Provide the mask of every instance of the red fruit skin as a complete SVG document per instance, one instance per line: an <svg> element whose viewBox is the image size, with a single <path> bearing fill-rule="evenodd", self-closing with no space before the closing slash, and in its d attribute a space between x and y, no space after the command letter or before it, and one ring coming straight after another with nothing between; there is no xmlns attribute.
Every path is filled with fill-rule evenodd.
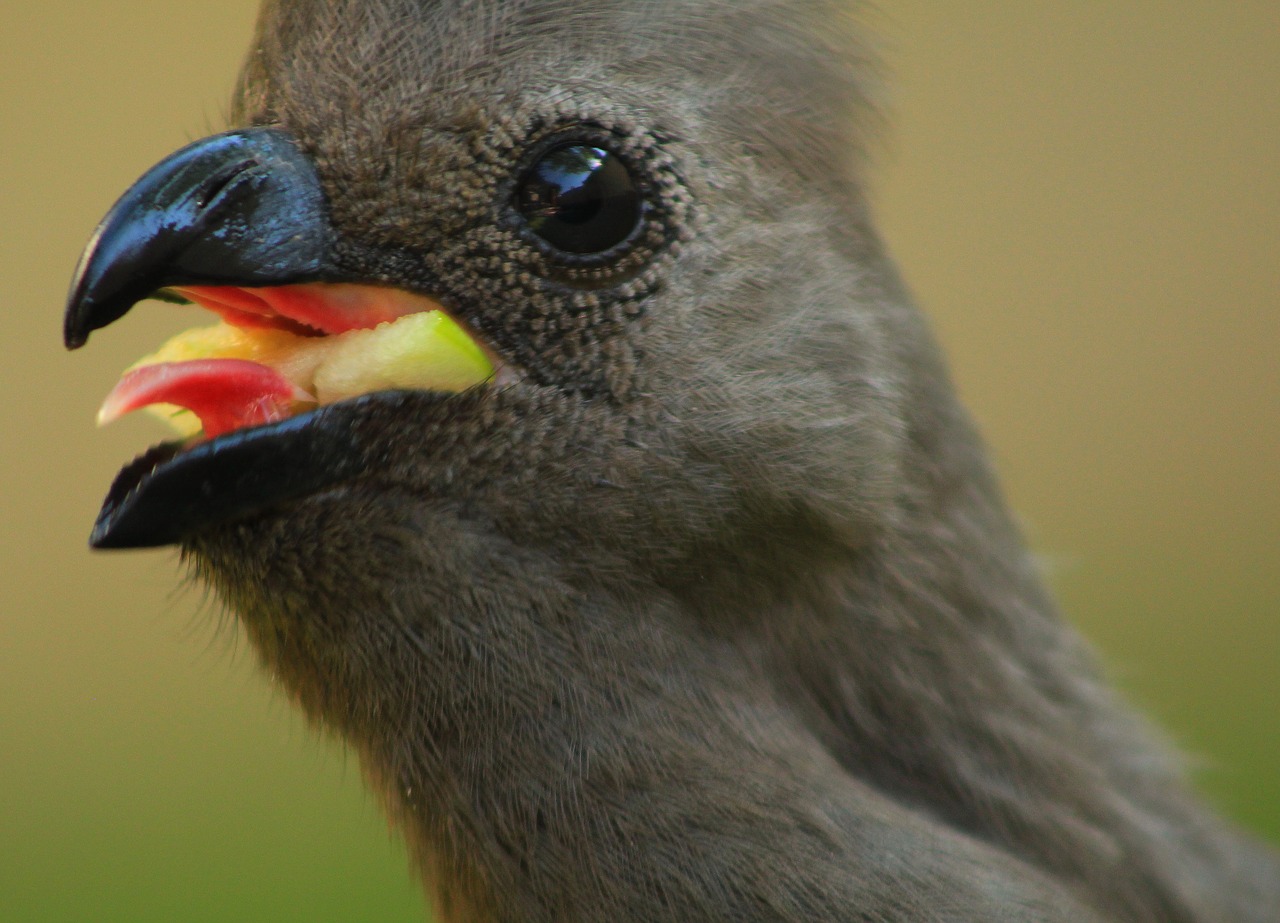
<svg viewBox="0 0 1280 923"><path fill-rule="evenodd" d="M98 419L102 425L134 410L153 404L172 404L191 410L202 422L204 435L211 438L241 428L277 421L292 415L295 403L315 401L273 368L242 358L209 358L143 366L126 373L104 401ZM308 283L262 288L227 286L179 286L172 291L219 315L228 325L245 330L279 330L307 338L373 328L412 313L441 309L439 304L426 296L388 287L346 283Z"/></svg>
<svg viewBox="0 0 1280 923"><path fill-rule="evenodd" d="M215 358L143 366L126 373L108 395L99 414L100 422L105 423L147 405L162 403L178 405L192 411L201 421L205 435L210 438L238 429L278 421L290 416L293 403L299 396L293 384L272 368L245 359Z"/></svg>
<svg viewBox="0 0 1280 923"><path fill-rule="evenodd" d="M424 296L381 286L344 283L307 283L261 288L247 288L227 286L189 286L175 288L177 293L216 313L231 325L243 328L272 328L286 330L299 335L338 334L357 329L369 329L408 314L440 308L435 301Z"/></svg>

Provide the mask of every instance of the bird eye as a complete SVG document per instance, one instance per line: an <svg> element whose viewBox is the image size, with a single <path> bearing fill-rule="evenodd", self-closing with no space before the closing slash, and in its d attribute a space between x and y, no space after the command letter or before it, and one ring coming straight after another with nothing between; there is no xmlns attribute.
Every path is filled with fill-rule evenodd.
<svg viewBox="0 0 1280 923"><path fill-rule="evenodd" d="M600 254L625 241L639 225L642 214L642 198L628 169L616 155L605 149L581 143L568 143L553 148L542 155L520 181L515 192L515 206L532 232L552 247L569 254Z"/></svg>

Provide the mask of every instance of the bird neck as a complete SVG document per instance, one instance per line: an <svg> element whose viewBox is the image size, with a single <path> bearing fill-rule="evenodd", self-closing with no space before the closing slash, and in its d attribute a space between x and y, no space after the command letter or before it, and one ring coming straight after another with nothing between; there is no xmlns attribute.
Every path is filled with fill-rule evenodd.
<svg viewBox="0 0 1280 923"><path fill-rule="evenodd" d="M1122 919L1174 921L1216 919L1227 868L1244 907L1274 905L1278 884L1272 865L1241 874L1241 845L1189 792L1174 759L1137 716L1115 698L1081 637L1061 619L1007 510L972 425L953 399L928 398L937 414L914 430L909 482L887 527L841 563L818 569L776 611L759 617L778 685L814 734L847 772L945 825L1024 859L1073 884ZM817 629L806 633L767 627L807 624Z"/></svg>

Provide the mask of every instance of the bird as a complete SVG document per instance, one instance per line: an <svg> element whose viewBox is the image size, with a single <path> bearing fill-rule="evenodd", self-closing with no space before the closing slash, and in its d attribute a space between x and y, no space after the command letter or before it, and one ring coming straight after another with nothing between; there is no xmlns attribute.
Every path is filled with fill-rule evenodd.
<svg viewBox="0 0 1280 923"><path fill-rule="evenodd" d="M1047 593L928 327L873 226L865 157L879 119L877 69L855 7L827 0L266 0L234 98L231 129L193 143L154 166L108 212L81 258L68 298L63 337L72 349L149 297L199 303L220 323L173 340L124 376L104 404L103 419L149 405L176 421L180 437L147 450L117 475L90 536L98 549L177 545L187 565L235 614L266 668L310 719L346 741L408 849L435 916L444 921L1106 921L1110 923L1280 921L1280 862L1201 803L1172 751L1114 691Z"/></svg>

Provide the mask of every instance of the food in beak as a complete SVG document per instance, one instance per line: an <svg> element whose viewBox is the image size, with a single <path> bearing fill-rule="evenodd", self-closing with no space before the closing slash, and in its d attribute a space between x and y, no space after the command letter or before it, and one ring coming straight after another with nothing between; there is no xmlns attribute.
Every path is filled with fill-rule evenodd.
<svg viewBox="0 0 1280 923"><path fill-rule="evenodd" d="M400 290L361 285L318 283L262 289L184 288L178 293L223 316L222 323L182 332L129 368L104 401L97 418L102 425L143 407L160 416L183 437L213 437L242 428L278 421L313 408L372 391L406 389L458 392L492 379L496 368L484 349L432 299Z"/></svg>

